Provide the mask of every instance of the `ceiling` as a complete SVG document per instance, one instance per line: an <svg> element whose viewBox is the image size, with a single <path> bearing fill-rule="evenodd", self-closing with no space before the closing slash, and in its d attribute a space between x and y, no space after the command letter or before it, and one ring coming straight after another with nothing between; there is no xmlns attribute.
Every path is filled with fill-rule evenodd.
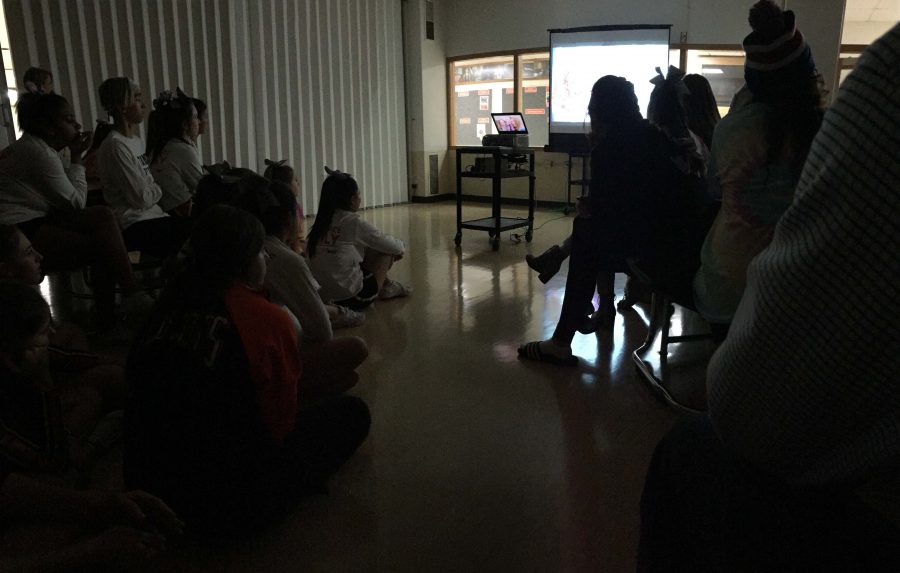
<svg viewBox="0 0 900 573"><path fill-rule="evenodd" d="M871 21L880 22L893 22L900 21L900 0L846 0L845 21L850 22L867 22Z"/></svg>

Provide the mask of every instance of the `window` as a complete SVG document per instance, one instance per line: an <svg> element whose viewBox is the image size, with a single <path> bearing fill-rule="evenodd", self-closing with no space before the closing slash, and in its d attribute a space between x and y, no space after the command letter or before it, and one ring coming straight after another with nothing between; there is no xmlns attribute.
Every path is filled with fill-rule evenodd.
<svg viewBox="0 0 900 573"><path fill-rule="evenodd" d="M542 147L549 142L549 83L550 77L549 52L525 54L518 57L519 65L519 105L517 110L523 113L529 133L529 144L533 147Z"/></svg>
<svg viewBox="0 0 900 573"><path fill-rule="evenodd" d="M531 147L543 147L549 141L549 94L550 64L548 50L529 50L487 56L448 60L449 86L449 146L479 146L485 134L497 133L489 115L493 112L520 111L525 116ZM727 115L733 97L744 84L744 53L739 45L703 45L675 44L670 48L670 64L692 73L703 75L710 82L721 116ZM847 65L851 68L850 59L854 54L847 54Z"/></svg>
<svg viewBox="0 0 900 573"><path fill-rule="evenodd" d="M549 51L532 51L448 61L450 79L449 116L450 122L449 137L451 146L479 146L484 135L497 133L491 118L490 113L516 111L523 113L529 132L529 142L531 147L541 147L548 143L549 83Z"/></svg>
<svg viewBox="0 0 900 573"><path fill-rule="evenodd" d="M842 45L839 57L839 85L841 85L846 78L852 71L856 65L861 54L867 46L861 45Z"/></svg>
<svg viewBox="0 0 900 573"><path fill-rule="evenodd" d="M8 92L7 93L13 113L13 120L15 137L19 137L20 135L15 104L18 98L17 83L16 75L14 70L4 11L0 8L0 50L2 50L2 59Z"/></svg>

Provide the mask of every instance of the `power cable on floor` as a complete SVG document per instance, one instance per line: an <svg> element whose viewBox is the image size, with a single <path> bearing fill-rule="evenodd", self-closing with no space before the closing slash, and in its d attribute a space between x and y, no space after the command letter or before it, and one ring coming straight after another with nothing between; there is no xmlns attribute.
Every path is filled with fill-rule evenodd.
<svg viewBox="0 0 900 573"><path fill-rule="evenodd" d="M545 221L538 226L533 228L532 232L539 230L547 224L551 222L557 221L561 219L565 219L569 217L565 214ZM510 233L509 237L510 241L516 244L521 243L524 238L524 233Z"/></svg>

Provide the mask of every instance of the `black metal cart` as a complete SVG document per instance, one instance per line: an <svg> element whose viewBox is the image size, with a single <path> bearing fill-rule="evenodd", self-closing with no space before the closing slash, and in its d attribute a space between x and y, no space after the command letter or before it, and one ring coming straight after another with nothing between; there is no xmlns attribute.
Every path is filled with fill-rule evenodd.
<svg viewBox="0 0 900 573"><path fill-rule="evenodd" d="M488 231L493 251L499 250L501 232L523 227L527 227L525 234L526 241L531 242L533 235L535 196L534 150L505 147L482 147L460 147L456 149L456 169L457 230L454 241L457 246L461 245L462 229ZM491 217L466 221L462 220L462 182L464 178L492 179L492 213ZM501 212L501 183L504 178L529 177L528 217L502 217ZM490 156L492 161L481 164L482 170L464 171L462 163L462 155L471 155ZM528 163L528 169L508 169L508 163L510 156L526 156Z"/></svg>

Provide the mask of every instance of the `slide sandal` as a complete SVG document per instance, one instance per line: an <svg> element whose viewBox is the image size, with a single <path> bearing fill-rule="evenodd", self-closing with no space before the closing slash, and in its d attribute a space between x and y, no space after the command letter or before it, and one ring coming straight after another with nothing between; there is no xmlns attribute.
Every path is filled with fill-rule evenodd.
<svg viewBox="0 0 900 573"><path fill-rule="evenodd" d="M518 355L522 358L529 360L543 362L559 366L577 366L579 362L578 358L572 354L565 358L561 358L542 352L539 345L539 341L532 341L518 348Z"/></svg>

